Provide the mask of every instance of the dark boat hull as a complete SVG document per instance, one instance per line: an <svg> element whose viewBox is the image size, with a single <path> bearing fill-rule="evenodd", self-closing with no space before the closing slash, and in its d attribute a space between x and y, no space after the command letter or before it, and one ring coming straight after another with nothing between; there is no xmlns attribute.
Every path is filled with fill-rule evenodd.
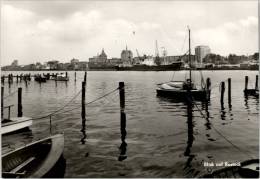
<svg viewBox="0 0 260 179"><path fill-rule="evenodd" d="M187 90L173 90L161 89L157 89L157 96L160 96L172 98L182 100L199 100L204 101L209 100L210 96L210 90L191 90L191 96L189 96Z"/></svg>
<svg viewBox="0 0 260 179"><path fill-rule="evenodd" d="M117 65L116 69L119 71L166 71L177 70L181 70L182 63L181 62L179 63L175 63L168 65L151 66L145 65L136 65L129 67L118 67Z"/></svg>
<svg viewBox="0 0 260 179"><path fill-rule="evenodd" d="M35 81L40 82L46 82L46 78L44 77L35 77Z"/></svg>
<svg viewBox="0 0 260 179"><path fill-rule="evenodd" d="M259 90L257 89L245 89L244 91L244 95L247 96L252 96L250 95L258 97L259 95Z"/></svg>

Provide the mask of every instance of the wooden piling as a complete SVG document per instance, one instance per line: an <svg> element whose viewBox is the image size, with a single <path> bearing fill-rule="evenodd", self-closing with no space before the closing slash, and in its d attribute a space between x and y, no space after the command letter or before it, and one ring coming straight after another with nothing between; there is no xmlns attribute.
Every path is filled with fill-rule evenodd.
<svg viewBox="0 0 260 179"><path fill-rule="evenodd" d="M74 81L76 81L76 71L74 74Z"/></svg>
<svg viewBox="0 0 260 179"><path fill-rule="evenodd" d="M244 88L245 92L248 88L248 76L245 76L245 90Z"/></svg>
<svg viewBox="0 0 260 179"><path fill-rule="evenodd" d="M120 102L120 107L121 111L124 110L125 106L125 93L124 86L124 82L119 82L119 88Z"/></svg>
<svg viewBox="0 0 260 179"><path fill-rule="evenodd" d="M23 116L22 107L22 88L20 88L22 87L18 88L18 117L22 117Z"/></svg>
<svg viewBox="0 0 260 179"><path fill-rule="evenodd" d="M120 154L118 160L121 161L127 158L126 154L126 150L127 144L125 141L126 135L126 115L124 109L125 111L125 97L124 82L119 82L119 88L120 104L120 124L121 138L122 144L121 142L120 149Z"/></svg>
<svg viewBox="0 0 260 179"><path fill-rule="evenodd" d="M86 87L85 83L86 84L84 80L82 83L82 110L81 114L82 118L82 121L85 121L86 120L85 115L86 115L85 112L85 85Z"/></svg>
<svg viewBox="0 0 260 179"><path fill-rule="evenodd" d="M258 75L256 75L255 90L258 90Z"/></svg>
<svg viewBox="0 0 260 179"><path fill-rule="evenodd" d="M231 78L228 78L228 104L231 105Z"/></svg>
<svg viewBox="0 0 260 179"><path fill-rule="evenodd" d="M224 98L225 86L225 82L221 82L221 101L220 99L221 103L221 106L224 106Z"/></svg>
<svg viewBox="0 0 260 179"><path fill-rule="evenodd" d="M1 119L3 119L4 115L4 98L3 100L4 96L4 87L1 87Z"/></svg>
<svg viewBox="0 0 260 179"><path fill-rule="evenodd" d="M26 89L28 87L27 78L25 78L25 83Z"/></svg>
<svg viewBox="0 0 260 179"><path fill-rule="evenodd" d="M5 76L2 76L1 80L4 85L5 80Z"/></svg>
<svg viewBox="0 0 260 179"><path fill-rule="evenodd" d="M16 80L17 84L19 81L19 77L17 73Z"/></svg>
<svg viewBox="0 0 260 179"><path fill-rule="evenodd" d="M211 82L210 78L208 78L206 79L206 83L207 97L207 101L210 100L211 88Z"/></svg>
<svg viewBox="0 0 260 179"><path fill-rule="evenodd" d="M211 86L211 82L210 78L207 78L206 81L206 89L209 90L210 90Z"/></svg>
<svg viewBox="0 0 260 179"><path fill-rule="evenodd" d="M87 72L85 72L84 77L84 82L86 82Z"/></svg>
<svg viewBox="0 0 260 179"><path fill-rule="evenodd" d="M12 84L13 82L13 74L10 74L10 78Z"/></svg>
<svg viewBox="0 0 260 179"><path fill-rule="evenodd" d="M10 86L11 81L11 77L9 73L8 76L8 82Z"/></svg>
<svg viewBox="0 0 260 179"><path fill-rule="evenodd" d="M66 76L67 79L68 75L67 71L66 70L66 74L65 72Z"/></svg>

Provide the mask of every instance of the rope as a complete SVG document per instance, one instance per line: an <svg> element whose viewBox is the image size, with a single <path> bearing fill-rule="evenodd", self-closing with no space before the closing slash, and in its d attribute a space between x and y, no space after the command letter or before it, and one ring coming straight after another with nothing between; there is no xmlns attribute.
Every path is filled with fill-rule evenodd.
<svg viewBox="0 0 260 179"><path fill-rule="evenodd" d="M53 115L54 114L62 110L63 109L69 104L80 94L82 90L80 90L73 98L62 107L59 109L50 113L50 114L40 117L36 118L33 117L32 119L35 120L46 118Z"/></svg>
<svg viewBox="0 0 260 179"><path fill-rule="evenodd" d="M248 157L253 158L253 157L241 149L233 143L226 137L214 127L213 123L211 126L220 136L221 136L229 143L235 148L241 152L242 153L246 154ZM196 103L194 103L196 107L200 112L203 117L207 120L207 118L204 114L199 108ZM194 100L193 96L192 99ZM187 97L188 99L188 96Z"/></svg>
<svg viewBox="0 0 260 179"><path fill-rule="evenodd" d="M87 103L84 104L87 105L88 105L97 101L111 94L119 89L120 88L117 88L113 90L100 97L99 97L94 100Z"/></svg>
<svg viewBox="0 0 260 179"><path fill-rule="evenodd" d="M17 92L19 91L17 90L16 90L12 92L7 95L8 96L3 97L3 99L5 99L13 95Z"/></svg>
<svg viewBox="0 0 260 179"><path fill-rule="evenodd" d="M35 120L46 118L54 114L58 114L56 115L61 114L67 112L69 112L77 109L81 107L81 106L76 107L62 112L63 113L56 113L58 112L65 108L65 107L79 95L82 90L80 90L78 94L77 94L65 105L61 108L47 115L41 117L35 118L32 119ZM113 93L114 92L120 88L117 88L109 92L102 96L95 99L94 100L87 103L84 104L87 105L88 105L97 101Z"/></svg>
<svg viewBox="0 0 260 179"><path fill-rule="evenodd" d="M94 100L84 104L87 105L88 105L97 101L101 99L106 97L107 96L111 94L117 90L120 88L118 88L116 89L111 91L102 96L95 99ZM72 111L76 109L78 109L82 106L78 107L77 107L64 111L63 112L63 113ZM62 113L57 113L60 114Z"/></svg>

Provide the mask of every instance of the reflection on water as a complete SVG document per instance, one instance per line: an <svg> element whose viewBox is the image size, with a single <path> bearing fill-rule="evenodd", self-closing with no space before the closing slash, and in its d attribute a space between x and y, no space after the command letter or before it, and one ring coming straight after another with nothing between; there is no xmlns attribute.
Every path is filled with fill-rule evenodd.
<svg viewBox="0 0 260 179"><path fill-rule="evenodd" d="M256 72L246 71L211 71L203 72L205 78L210 76L213 86L219 86L219 82L223 81L223 74L232 78L232 107L229 107L226 99L224 110L220 104L220 94L218 88L212 89L211 101L207 104L200 102L188 109L185 102L173 99L161 98L156 97L156 85L171 76L172 72L108 72L90 71L88 75L86 91L86 101L90 101L118 87L118 81L125 81L126 100L125 113L120 119L118 92L88 106L86 112L86 121L82 121L81 112L81 97L76 98L65 110L76 108L76 110L52 116L52 133L65 131L65 142L64 155L67 161L65 177L146 177L193 177L207 169L200 163L211 160L216 161L246 160L247 158L234 148L212 129L216 128L231 141L244 150L248 151L254 156L258 156L258 123L259 100L251 97L245 99L243 95L244 81L243 75L255 76ZM84 72L77 72L77 81L73 80L74 72L69 72L70 81L66 83L49 80L45 83L39 84L33 80L29 83L27 88L23 90L23 115L31 117L42 116L62 107L81 89L81 83L84 78ZM2 138L2 148L14 147L46 137L49 133L49 119L33 121L31 138L18 135ZM9 89L8 82L5 82L5 95L8 95L8 91L13 92L19 87L25 88L24 82L12 83ZM17 116L17 94L5 100L5 104L15 104L11 116ZM181 80L185 74L182 70L175 73L176 80ZM201 109L205 116L204 118L196 108ZM192 110L192 115L188 114Z"/></svg>
<svg viewBox="0 0 260 179"><path fill-rule="evenodd" d="M201 105L202 109L200 110L205 111L205 117L206 123L205 121L206 130L210 130L211 129L210 114L209 110L210 102L211 101L204 101L206 102L202 102Z"/></svg>
<svg viewBox="0 0 260 179"><path fill-rule="evenodd" d="M191 167L191 163L195 155L193 154L191 154L191 150L194 139L193 132L193 127L194 127L192 115L192 110L193 106L192 101L187 101L187 120L188 132L188 136L187 145L186 149L184 153L184 156L188 156L188 159L185 165L185 168L190 167Z"/></svg>
<svg viewBox="0 0 260 179"><path fill-rule="evenodd" d="M126 153L127 149L127 145L126 140L125 142L127 132L126 131L126 116L125 112L121 111L120 127L121 135L121 144L119 148L120 150L120 154L118 158L119 161L122 161L126 159L127 157Z"/></svg>
<svg viewBox="0 0 260 179"><path fill-rule="evenodd" d="M86 141L85 140L87 136L86 133L86 119L82 119L82 126L81 130L82 134L81 143L84 144L85 144Z"/></svg>

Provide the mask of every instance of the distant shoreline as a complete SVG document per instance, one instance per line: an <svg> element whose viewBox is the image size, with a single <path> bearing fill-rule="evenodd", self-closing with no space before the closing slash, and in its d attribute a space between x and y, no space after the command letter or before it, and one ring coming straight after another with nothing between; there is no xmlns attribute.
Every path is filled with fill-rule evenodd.
<svg viewBox="0 0 260 179"><path fill-rule="evenodd" d="M3 71L186 71L189 69L171 70L167 69L163 70L144 70L130 69L124 70L108 69L95 69L79 70L57 70L43 69L41 70L0 70ZM192 69L192 71L215 71L228 70L232 71L237 70L256 71L259 71L259 69L254 69L238 68L216 68L212 69Z"/></svg>

